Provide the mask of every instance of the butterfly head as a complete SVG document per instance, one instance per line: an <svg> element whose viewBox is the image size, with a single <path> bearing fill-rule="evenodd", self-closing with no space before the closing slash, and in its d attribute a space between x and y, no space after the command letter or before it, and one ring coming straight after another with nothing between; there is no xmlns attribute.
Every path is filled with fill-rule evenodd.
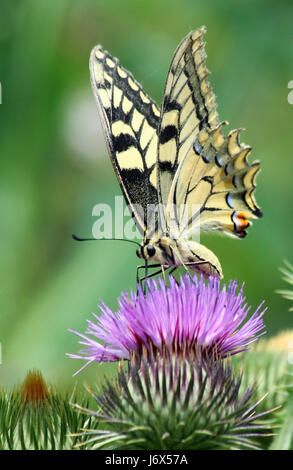
<svg viewBox="0 0 293 470"><path fill-rule="evenodd" d="M137 256L142 259L149 260L155 260L156 255L158 252L157 247L152 244L142 244L136 251Z"/></svg>
<svg viewBox="0 0 293 470"><path fill-rule="evenodd" d="M167 237L154 237L151 239L145 239L137 250L136 253L138 257L147 261L152 261L156 263L163 264L170 264L170 265L174 264L175 259L171 256L173 242Z"/></svg>
<svg viewBox="0 0 293 470"><path fill-rule="evenodd" d="M174 240L169 237L165 236L156 236L151 239L145 239L136 252L138 257L147 261L151 261L163 265L169 265L169 266L181 264L179 259L177 255L178 251L178 243Z"/></svg>

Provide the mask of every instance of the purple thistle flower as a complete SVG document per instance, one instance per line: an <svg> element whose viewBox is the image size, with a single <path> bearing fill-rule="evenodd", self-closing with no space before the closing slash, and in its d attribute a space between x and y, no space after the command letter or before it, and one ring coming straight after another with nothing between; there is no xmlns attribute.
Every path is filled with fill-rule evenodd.
<svg viewBox="0 0 293 470"><path fill-rule="evenodd" d="M248 349L248 345L264 333L263 315L266 309L262 310L262 302L250 318L246 319L250 309L243 295L243 284L237 294L238 285L236 281L230 281L228 289L225 284L221 290L218 278L209 278L206 284L203 278L198 279L195 274L192 281L187 274L178 285L174 278L170 277L170 286L167 287L162 279L155 281L147 281L148 293L146 297L140 285L137 293L131 292L130 298L125 291L118 300L119 309L115 314L103 302L99 307L102 314L98 316L94 314L95 321L88 320L88 326L85 335L73 330L69 330L82 339L78 342L86 347L77 354L67 354L72 358L82 359L87 361L84 367L93 361L102 362L129 360L133 353L140 356L145 349L155 351L167 350L176 354L193 355L199 352L210 357L222 358Z"/></svg>

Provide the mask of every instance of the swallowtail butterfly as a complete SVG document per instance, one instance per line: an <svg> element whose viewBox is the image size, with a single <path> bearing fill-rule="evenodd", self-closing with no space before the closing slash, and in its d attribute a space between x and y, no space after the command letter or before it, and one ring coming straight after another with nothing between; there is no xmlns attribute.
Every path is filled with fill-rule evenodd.
<svg viewBox="0 0 293 470"><path fill-rule="evenodd" d="M117 59L113 57L99 45L93 49L90 59L91 80L112 163L126 201L130 208L136 224L144 238L136 254L147 262L152 261L163 270L182 266L189 267L205 276L214 275L222 277L221 265L214 253L204 246L191 239L198 228L202 231L220 231L238 238L245 237L247 227L252 223L248 220L263 216L254 199L256 174L259 170L259 162L248 163L247 156L252 148L239 142L240 129L232 130L226 137L223 132L224 122L219 121L215 96L207 79L209 72L207 68L203 37L205 31L204 26L186 36L175 51L167 77L161 108L147 95L131 73L122 67ZM161 208L156 213L155 207Z"/></svg>

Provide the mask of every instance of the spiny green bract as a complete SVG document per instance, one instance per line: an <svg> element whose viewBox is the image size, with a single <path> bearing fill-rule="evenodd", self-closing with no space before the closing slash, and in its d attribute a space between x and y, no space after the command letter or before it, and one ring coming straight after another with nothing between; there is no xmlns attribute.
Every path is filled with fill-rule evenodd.
<svg viewBox="0 0 293 470"><path fill-rule="evenodd" d="M87 417L78 412L72 407L71 402L79 399L74 392L72 395L66 394L62 394L47 386L39 372L30 372L27 376L22 386L10 392L4 391L0 391L0 449L5 450L51 450L72 449L83 438L72 434L78 433L81 428L91 426L97 427L99 422L95 421L93 424L91 417ZM88 399L80 398L84 406L88 406Z"/></svg>
<svg viewBox="0 0 293 470"><path fill-rule="evenodd" d="M241 377L235 377L229 365L225 366L219 361L208 364L201 362L196 357L188 358L166 355L140 360L131 359L127 374L121 369L115 386L108 383L102 395L90 390L100 408L98 412L80 407L83 412L102 421L99 430L87 429L82 435L87 439L86 448L101 449L145 449L149 450L228 449L258 449L257 438L266 434L269 425L259 420L262 415L254 414L257 404L253 398L254 390L250 387L239 397Z"/></svg>
<svg viewBox="0 0 293 470"><path fill-rule="evenodd" d="M293 284L293 266L286 260L284 261L285 267L280 268L281 273L282 271L283 277L282 277L291 287ZM292 288L288 289L281 289L276 291L281 294L285 298L291 301L293 301L293 289ZM293 307L292 307L288 310L292 311Z"/></svg>
<svg viewBox="0 0 293 470"><path fill-rule="evenodd" d="M240 390L241 393L249 384L256 383L255 392L256 399L264 398L259 405L258 409L260 412L270 409L274 409L270 416L274 421L275 428L274 435L262 442L262 448L268 448L293 450L293 409L292 405L293 399L293 365L290 361L290 351L289 347L293 342L293 331L289 330L280 333L274 337L262 341L248 353L233 358L233 365L236 371L243 371L243 378Z"/></svg>

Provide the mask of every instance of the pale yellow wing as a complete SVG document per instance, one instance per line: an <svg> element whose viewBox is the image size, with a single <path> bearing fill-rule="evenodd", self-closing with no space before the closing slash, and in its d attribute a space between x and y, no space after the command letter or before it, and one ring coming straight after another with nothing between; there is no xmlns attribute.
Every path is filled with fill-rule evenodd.
<svg viewBox="0 0 293 470"><path fill-rule="evenodd" d="M160 112L156 104L143 90L140 84L134 79L133 75L121 66L118 60L102 49L100 45L93 49L90 59L90 69L92 85L103 127L110 156L117 178L133 216L140 231L144 234L146 230L147 211L148 205L154 205L158 204L156 171L157 149L158 138L157 133L159 122Z"/></svg>
<svg viewBox="0 0 293 470"><path fill-rule="evenodd" d="M259 169L259 162L248 163L247 156L252 148L239 142L239 129L231 131L228 136L224 136L222 130L223 122L216 126L203 129L178 167L169 195L168 202L171 208L168 215L168 223L170 234L174 233L178 236L191 237L198 229L200 223L200 231L223 231L229 235L241 238L246 235L246 229L251 223L249 219L261 217L262 213L257 205L254 197L255 185L255 177Z"/></svg>
<svg viewBox="0 0 293 470"><path fill-rule="evenodd" d="M186 36L178 47L174 55L167 77L161 113L161 119L158 133L159 137L158 150L158 182L159 198L163 204L167 203L169 193L172 182L179 164L186 154L199 132L203 129L218 124L218 118L215 97L207 80L209 72L205 66L206 56L203 38L206 29L202 27Z"/></svg>

